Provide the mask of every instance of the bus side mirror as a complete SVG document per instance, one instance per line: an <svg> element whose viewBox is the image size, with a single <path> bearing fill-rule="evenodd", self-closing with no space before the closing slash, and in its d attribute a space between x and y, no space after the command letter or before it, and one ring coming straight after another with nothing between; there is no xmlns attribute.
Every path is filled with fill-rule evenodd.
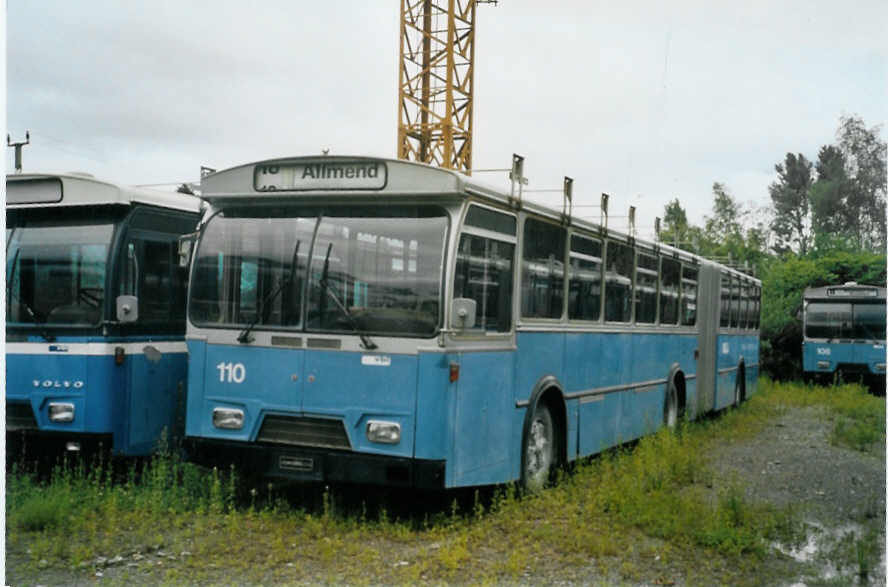
<svg viewBox="0 0 888 587"><path fill-rule="evenodd" d="M196 239L198 232L181 235L178 240L178 263L179 267L187 268L190 264L193 245Z"/></svg>
<svg viewBox="0 0 888 587"><path fill-rule="evenodd" d="M476 313L476 301L468 298L454 298L452 302L451 311L451 328L458 330L463 330L475 327Z"/></svg>
<svg viewBox="0 0 888 587"><path fill-rule="evenodd" d="M117 320L121 323L130 323L138 320L138 300L136 296L124 295L116 297L116 314Z"/></svg>

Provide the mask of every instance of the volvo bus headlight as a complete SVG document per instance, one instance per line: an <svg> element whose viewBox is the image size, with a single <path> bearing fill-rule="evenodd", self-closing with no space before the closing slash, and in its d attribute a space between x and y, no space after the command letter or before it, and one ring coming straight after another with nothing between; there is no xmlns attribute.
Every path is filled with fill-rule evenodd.
<svg viewBox="0 0 888 587"><path fill-rule="evenodd" d="M827 369L831 366L830 365L829 361L817 361L817 368L820 369Z"/></svg>
<svg viewBox="0 0 888 587"><path fill-rule="evenodd" d="M74 421L74 413L75 409L73 403L49 403L49 418L51 422L58 423L68 423Z"/></svg>
<svg viewBox="0 0 888 587"><path fill-rule="evenodd" d="M884 363L879 363L877 364L876 364L875 368L877 372L882 372L884 373L886 369L886 364Z"/></svg>
<svg viewBox="0 0 888 587"><path fill-rule="evenodd" d="M228 408L217 408L213 409L213 423L214 427L224 429L238 430L243 428L244 420L244 410Z"/></svg>
<svg viewBox="0 0 888 587"><path fill-rule="evenodd" d="M393 422L370 420L367 424L366 434L369 441L377 443L392 444L399 444L401 437L401 428L399 423Z"/></svg>

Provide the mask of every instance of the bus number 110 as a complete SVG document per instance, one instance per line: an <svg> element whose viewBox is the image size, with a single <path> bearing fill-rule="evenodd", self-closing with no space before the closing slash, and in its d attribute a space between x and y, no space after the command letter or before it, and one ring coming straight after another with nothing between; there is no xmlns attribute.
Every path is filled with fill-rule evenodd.
<svg viewBox="0 0 888 587"><path fill-rule="evenodd" d="M246 373L244 365L240 363L221 362L215 366L219 370L220 376L220 382L227 383L242 383L245 379Z"/></svg>

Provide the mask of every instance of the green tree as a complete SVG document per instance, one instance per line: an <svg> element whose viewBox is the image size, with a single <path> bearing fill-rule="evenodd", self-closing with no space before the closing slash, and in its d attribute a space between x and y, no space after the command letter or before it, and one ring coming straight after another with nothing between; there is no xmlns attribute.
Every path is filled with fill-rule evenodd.
<svg viewBox="0 0 888 587"><path fill-rule="evenodd" d="M852 186L846 172L846 162L843 152L833 145L827 145L820 149L816 166L817 178L812 185L809 193L812 219L812 227L814 242L814 249L819 252L847 248L853 237L854 229L853 217L849 213L847 202L852 190Z"/></svg>
<svg viewBox="0 0 888 587"><path fill-rule="evenodd" d="M880 126L867 128L861 118L853 116L842 116L840 120L839 128L837 132L838 148L845 158L845 168L851 187L844 202L854 244L860 249L883 251L886 246L886 192L888 192L888 177L886 173L886 155L888 148L885 141L880 139Z"/></svg>
<svg viewBox="0 0 888 587"><path fill-rule="evenodd" d="M681 205L677 197L665 205L663 220L663 224L660 236L661 241L686 250L692 250L688 239L689 235L689 225L685 209Z"/></svg>
<svg viewBox="0 0 888 587"><path fill-rule="evenodd" d="M772 228L777 241L775 248L780 254L796 249L802 257L807 254L811 240L809 210L809 191L812 184L812 164L800 153L796 155L787 152L784 163L774 165L779 179L768 187L774 210L774 217Z"/></svg>

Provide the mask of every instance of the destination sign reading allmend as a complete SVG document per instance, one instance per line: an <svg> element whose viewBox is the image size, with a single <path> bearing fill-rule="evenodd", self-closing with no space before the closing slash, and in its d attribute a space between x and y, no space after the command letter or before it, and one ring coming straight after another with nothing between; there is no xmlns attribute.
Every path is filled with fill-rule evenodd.
<svg viewBox="0 0 888 587"><path fill-rule="evenodd" d="M257 191L296 191L319 190L378 190L384 188L387 182L387 169L385 163L380 161L361 161L357 160L331 161L322 160L274 164L265 164L256 167L254 173L254 186Z"/></svg>

